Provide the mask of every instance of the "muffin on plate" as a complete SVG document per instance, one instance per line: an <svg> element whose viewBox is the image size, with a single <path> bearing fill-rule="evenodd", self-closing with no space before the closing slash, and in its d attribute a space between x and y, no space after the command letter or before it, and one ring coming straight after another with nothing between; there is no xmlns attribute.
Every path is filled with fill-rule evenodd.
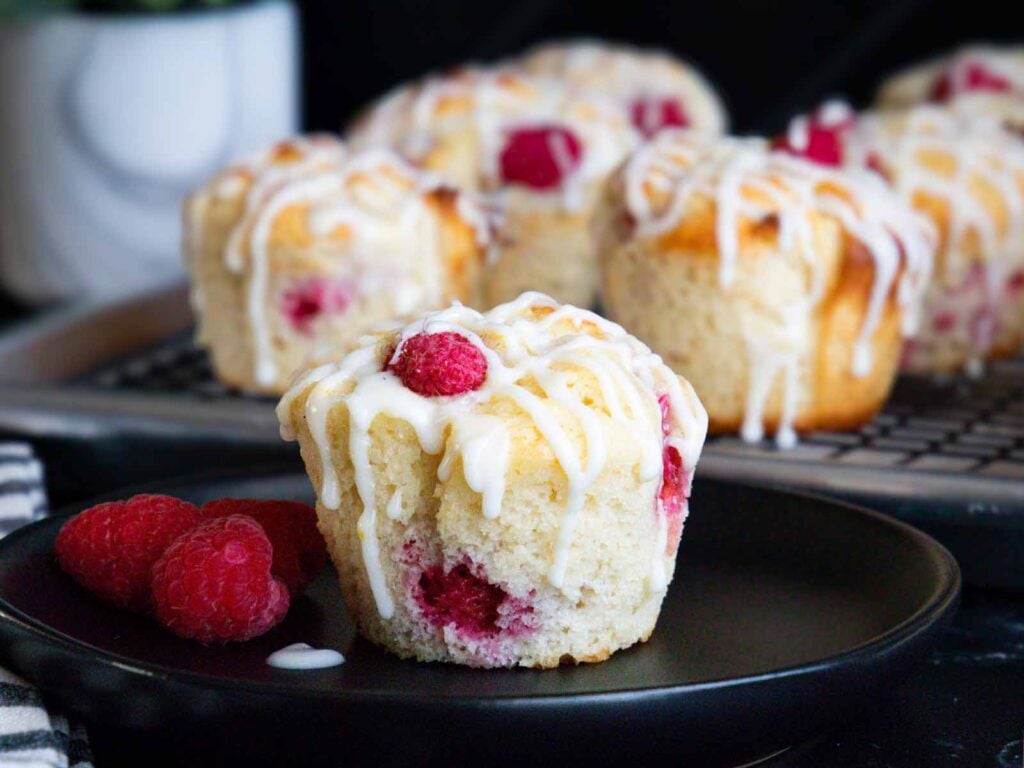
<svg viewBox="0 0 1024 768"><path fill-rule="evenodd" d="M400 88L369 110L348 134L354 147L383 146L394 148L416 164L435 171L464 188L486 194L500 218L484 275L484 299L491 305L515 298L525 290L540 290L568 303L589 307L596 294L596 257L590 227L592 211L608 174L640 140L626 115L608 100L584 93L572 93L556 78L528 75L516 67L462 69Z"/></svg>
<svg viewBox="0 0 1024 768"><path fill-rule="evenodd" d="M294 370L307 360L344 349L379 321L446 305L453 299L477 303L480 272L489 235L486 212L472 199L387 151L348 152L341 142L325 137L284 141L251 161L226 169L187 200L185 207L185 259L191 276L199 342L210 350L216 375L230 385L253 392L281 393Z"/></svg>
<svg viewBox="0 0 1024 768"><path fill-rule="evenodd" d="M595 662L651 636L673 570L693 474L706 433L706 414L690 386L622 328L595 315L532 292L483 314L458 305L369 338L339 363L319 366L299 378L277 407L284 437L296 439L317 494L320 526L338 570L346 604L366 637L403 657L487 667L553 667L563 663Z"/></svg>
<svg viewBox="0 0 1024 768"><path fill-rule="evenodd" d="M608 99L622 110L643 137L648 138L665 128L687 128L710 134L720 134L726 129L727 117L723 104L711 85L694 66L667 53L592 40L572 40L542 44L528 52L517 61L527 72L558 79L573 91L589 93Z"/></svg>
<svg viewBox="0 0 1024 768"><path fill-rule="evenodd" d="M1013 354L1024 340L1024 145L1018 136L982 114L964 108L961 101L943 105L922 104L904 109L882 110L851 117L842 125L823 126L820 111L802 119L807 133L821 145L831 142L837 161L852 169L869 168L887 181L900 199L931 219L939 235L934 274L926 294L919 334L905 346L904 367L914 373L952 373L966 367L969 372L980 373L985 361Z"/></svg>
<svg viewBox="0 0 1024 768"><path fill-rule="evenodd" d="M651 346L673 369L691 381L708 411L712 432L739 432L745 440L757 441L768 431L782 447L793 445L798 430L854 428L870 419L884 402L894 378L903 335L912 331L931 264L934 237L928 222L899 201L880 178L869 172L830 170L772 148L762 139L705 139L685 131L664 131L634 154L613 178L602 213L603 303L610 316Z"/></svg>

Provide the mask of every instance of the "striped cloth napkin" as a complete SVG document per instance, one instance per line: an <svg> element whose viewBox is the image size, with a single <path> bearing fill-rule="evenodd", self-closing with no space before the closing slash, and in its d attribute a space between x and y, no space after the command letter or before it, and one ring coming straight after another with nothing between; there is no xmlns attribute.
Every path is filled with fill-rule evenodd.
<svg viewBox="0 0 1024 768"><path fill-rule="evenodd" d="M36 688L0 667L0 768L92 768L92 758L85 730L81 725L70 725L64 716L48 708ZM24 524L46 515L48 511L41 465L28 445L17 443L0 443L0 537Z"/></svg>
<svg viewBox="0 0 1024 768"><path fill-rule="evenodd" d="M28 522L44 516L48 513L47 503L44 489L42 465L35 457L31 449L27 444L15 443L0 443L0 537Z"/></svg>

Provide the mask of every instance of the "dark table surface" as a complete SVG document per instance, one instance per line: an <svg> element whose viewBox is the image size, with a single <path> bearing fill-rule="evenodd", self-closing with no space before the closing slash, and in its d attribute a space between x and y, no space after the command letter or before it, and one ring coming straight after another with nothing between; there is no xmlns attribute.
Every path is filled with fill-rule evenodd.
<svg viewBox="0 0 1024 768"><path fill-rule="evenodd" d="M894 690L858 719L810 744L801 745L765 764L788 768L915 768L919 766L990 766L994 768L1021 768L1024 721L1024 596L967 587L957 619L927 661L907 678L895 682ZM259 764L263 746L250 740L243 744L229 732L192 734L126 734L91 723L89 727L97 768ZM449 766L470 759L473 755L403 755L399 748L394 755L382 756L378 766ZM23 315L22 310L0 299L0 328ZM338 755L337 765L346 764L346 755Z"/></svg>

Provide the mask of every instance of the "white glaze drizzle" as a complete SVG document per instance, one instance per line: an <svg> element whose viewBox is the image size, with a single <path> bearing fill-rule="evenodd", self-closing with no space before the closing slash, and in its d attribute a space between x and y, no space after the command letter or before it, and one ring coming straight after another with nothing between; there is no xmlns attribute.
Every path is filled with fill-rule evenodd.
<svg viewBox="0 0 1024 768"><path fill-rule="evenodd" d="M645 103L641 122L649 128L657 127L661 120L657 97L674 97L679 101L689 119L691 129L714 134L722 133L726 126L725 110L710 85L692 65L661 51L611 44L598 40L582 39L542 44L528 53L522 58L522 66L529 72L560 79L569 88L577 92L613 98L628 113L637 97L655 96Z"/></svg>
<svg viewBox="0 0 1024 768"><path fill-rule="evenodd" d="M351 240L346 249L353 259L380 268L382 262L399 261L416 269L418 278L394 285L390 294L395 314L405 314L444 302L443 270L438 221L425 197L445 184L438 176L416 170L392 153L378 149L350 155L339 142L323 139L292 141L302 160L277 165L264 158L224 173L211 186L217 195L228 180L250 177L243 215L231 233L224 255L226 266L239 273L248 261L249 273L246 296L246 311L252 335L255 381L270 386L278 377L268 318L269 240L277 216L292 205L308 205L307 223L313 238L325 238L340 225L348 228ZM490 235L489 215L473 197L457 193L456 212L474 231L479 242L485 243ZM233 186L229 194L239 194Z"/></svg>
<svg viewBox="0 0 1024 768"><path fill-rule="evenodd" d="M919 192L947 202L948 218L947 249L957 249L966 233L973 232L979 241L985 278L986 301L990 309L998 308L1007 272L1006 262L1017 257L1024 241L1024 194L1020 188L1024 175L1024 150L1019 139L985 117L961 109L929 105L921 105L896 113L868 113L860 118L847 140L847 163L861 167L874 154L893 177L893 187L902 200L911 205ZM996 215L975 194L972 187L973 178L996 190L1005 211L1007 226L1001 231ZM973 345L967 371L980 371L994 341L992 334ZM929 153L950 158L955 168L952 178L925 163L921 158ZM940 280L948 279L946 275L938 275Z"/></svg>
<svg viewBox="0 0 1024 768"><path fill-rule="evenodd" d="M202 235L203 214L212 200L229 200L244 196L242 221L275 189L288 181L316 170L337 165L344 157L347 151L341 142L329 135L313 135L286 140L237 162L219 173L206 185L190 198L184 219L184 243L191 276L190 303L199 322L197 342L206 343L209 335L203 320L205 299L197 272L201 248L205 245ZM224 256L229 268L237 272L242 268L237 242L240 227L236 225L229 237Z"/></svg>
<svg viewBox="0 0 1024 768"><path fill-rule="evenodd" d="M425 398L407 390L378 357L379 339L370 338L340 363L318 368L295 383L278 408L284 435L293 435L292 412L295 396L308 391L304 417L319 454L322 476L319 501L330 509L341 503L327 421L334 408L344 402L349 415L349 453L355 472L356 488L364 507L358 521L363 559L378 610L383 619L392 617L395 607L380 564L374 472L369 461L369 429L378 415L392 416L412 426L425 453L442 456L438 470L439 480L446 481L459 461L468 487L482 495L482 514L492 519L500 514L511 440L505 420L486 411L487 404L501 400L512 401L530 418L567 477L567 490L548 578L555 587L563 586L576 523L588 491L604 467L607 453L602 427L606 417L626 425L641 446L636 472L643 481L660 479L663 438L658 395L668 395L672 420L665 443L676 448L688 473L696 466L707 428L707 415L689 385L682 383L651 351L617 325L584 310L560 305L540 294L529 293L483 314L457 304L406 326L398 336L394 354L399 356L404 341L417 333L451 331L467 337L483 354L488 363L487 379L479 390L451 398ZM566 368L589 371L602 394L608 417L585 404L568 389ZM651 565L651 589L664 589L664 570ZM535 307L550 307L550 313L536 320L530 314ZM568 430L562 420L567 417L579 426L579 438ZM540 388L543 397L530 390L530 385ZM656 556L664 557L664 541Z"/></svg>
<svg viewBox="0 0 1024 768"><path fill-rule="evenodd" d="M582 143L582 157L575 169L564 140L553 135L551 149L564 175L559 189L555 192L528 190L530 204L545 206L555 205L569 211L579 210L594 184L603 180L640 140L621 109L610 100L595 93L573 93L555 78L530 75L508 65L491 68L470 67L401 87L384 98L349 135L354 146L393 147L415 163L423 163L438 141L471 125L477 144L472 178L467 178L448 168L435 170L452 173L452 180L494 195L494 201L504 208L506 188L500 177L500 154L509 130L555 123L569 127ZM462 102L461 109L444 111L450 101ZM528 188L517 187L518 191L526 193Z"/></svg>
<svg viewBox="0 0 1024 768"><path fill-rule="evenodd" d="M783 404L775 442L786 448L797 441L793 427L798 409L800 355L806 348L812 312L822 298L826 274L813 242L812 213L834 217L849 236L861 242L875 263L874 281L865 318L855 344L851 367L857 377L871 373L870 343L903 260L903 272L895 291L903 313L905 334L914 330L919 305L929 278L936 237L930 222L896 199L881 180L870 172L827 169L781 153L768 152L765 142L755 139L723 139L710 142L685 131L664 131L634 154L623 173L625 203L637 222L637 235L652 238L677 228L689 204L696 195L706 196L716 204L715 227L720 283L726 289L734 282L739 254L739 229L743 220L758 221L769 216L777 217L781 252L795 249L810 269L811 281L804 299L784 309L781 327L773 330L774 341L757 328L744 329L750 375L741 437L751 441L763 438L763 409L778 374L783 374ZM789 139L796 145L805 140L806 126L796 121ZM846 116L833 108L829 117L839 120ZM902 260L898 241L904 248Z"/></svg>

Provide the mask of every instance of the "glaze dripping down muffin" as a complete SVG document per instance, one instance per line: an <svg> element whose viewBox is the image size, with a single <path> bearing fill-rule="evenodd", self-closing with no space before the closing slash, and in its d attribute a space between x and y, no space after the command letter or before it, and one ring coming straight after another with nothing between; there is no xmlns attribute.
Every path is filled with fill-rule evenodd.
<svg viewBox="0 0 1024 768"><path fill-rule="evenodd" d="M851 167L871 166L889 182L899 197L932 220L940 236L934 276L926 295L920 333L906 345L903 368L917 373L952 373L964 368L978 375L987 361L1013 355L1024 341L1024 146L1019 137L983 113L957 103L944 106L924 104L904 109L863 113L844 135L844 163Z"/></svg>
<svg viewBox="0 0 1024 768"><path fill-rule="evenodd" d="M651 635L673 570L694 470L706 431L706 414L692 389L647 348L612 322L537 294L526 294L485 314L457 305L397 329L368 337L340 363L316 367L299 378L277 408L284 435L296 439L317 493L320 525L338 569L345 601L366 637L404 657L488 667L553 667L560 663L598 661Z"/></svg>
<svg viewBox="0 0 1024 768"><path fill-rule="evenodd" d="M224 170L187 200L185 256L193 287L193 306L198 319L200 343L209 348L218 378L247 391L282 393L293 371L309 358L320 358L345 348L377 322L446 305L453 299L477 303L479 276L490 231L486 212L477 202L387 151L350 152L339 140L324 136L283 141L255 158Z"/></svg>
<svg viewBox="0 0 1024 768"><path fill-rule="evenodd" d="M664 131L633 155L613 179L602 215L603 301L610 316L647 343L696 388L708 410L712 432L737 432L752 442L771 432L781 446L791 446L800 430L853 428L869 420L886 399L895 375L902 336L913 331L922 294L930 273L934 234L928 221L901 203L874 173L829 169L773 148L760 139L709 139L684 131Z"/></svg>

